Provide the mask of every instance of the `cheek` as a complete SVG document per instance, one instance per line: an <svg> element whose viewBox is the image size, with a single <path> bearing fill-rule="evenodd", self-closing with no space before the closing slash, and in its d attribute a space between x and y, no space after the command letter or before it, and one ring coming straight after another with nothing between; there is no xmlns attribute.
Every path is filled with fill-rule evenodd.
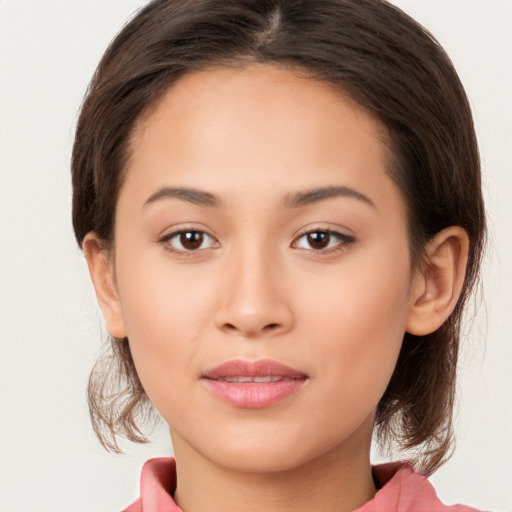
<svg viewBox="0 0 512 512"><path fill-rule="evenodd" d="M307 338L315 337L314 357L324 362L323 371L333 399L345 401L344 407L356 409L361 401L376 405L384 392L394 370L403 339L409 308L409 272L402 270L408 268L408 253L404 251L401 262L400 255L391 251L388 258L381 253L379 258L359 259L348 264L337 280L325 280L324 286L303 306L309 320L307 328L310 334Z"/></svg>
<svg viewBox="0 0 512 512"><path fill-rule="evenodd" d="M118 280L122 285L120 292L123 313L130 342L130 347L137 371L145 390L157 409L160 410L160 404L178 394L179 389L186 386L186 381L195 378L195 374L187 374L184 370L197 367L196 362L202 348L201 343L212 321L212 298L214 291L212 280L202 279L198 272L184 266L174 266L154 260L143 262L142 257L132 259L138 264L134 267L126 262L117 268Z"/></svg>

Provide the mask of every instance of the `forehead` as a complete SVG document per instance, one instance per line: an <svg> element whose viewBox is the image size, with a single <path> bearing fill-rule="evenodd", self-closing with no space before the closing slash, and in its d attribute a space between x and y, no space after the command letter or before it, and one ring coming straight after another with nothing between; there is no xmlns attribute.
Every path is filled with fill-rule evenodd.
<svg viewBox="0 0 512 512"><path fill-rule="evenodd" d="M311 134L319 133L318 124L326 125L348 117L358 118L359 130L364 130L378 136L386 145L388 141L388 131L378 120L352 99L341 87L317 80L306 70L261 63L252 63L242 67L211 67L187 73L170 86L152 106L143 114L135 125L132 142L136 143L149 126L164 121L174 114L181 129L187 128L187 123L194 123L196 129L200 127L202 121L209 117L211 122L210 128L225 121L232 122L240 118L241 113L250 112L250 117L246 116L244 120L245 125L265 124L290 130L289 122L300 121L294 128L308 129Z"/></svg>
<svg viewBox="0 0 512 512"><path fill-rule="evenodd" d="M129 181L138 181L137 188L144 189L147 181L154 181L153 186L176 180L187 187L199 180L208 188L224 186L239 191L265 185L276 190L285 187L298 189L325 185L328 181L344 180L343 185L352 186L351 181L374 183L377 175L386 174L386 163L389 159L386 131L382 125L346 95L327 84L307 77L304 73L265 64L252 64L243 68L220 67L190 72L171 86L153 107L138 122L131 141L131 157L128 165Z"/></svg>

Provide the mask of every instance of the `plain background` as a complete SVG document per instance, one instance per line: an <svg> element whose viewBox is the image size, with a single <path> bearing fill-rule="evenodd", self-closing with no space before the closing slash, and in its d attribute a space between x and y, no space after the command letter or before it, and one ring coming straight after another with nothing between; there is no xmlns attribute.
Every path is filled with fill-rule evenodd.
<svg viewBox="0 0 512 512"><path fill-rule="evenodd" d="M138 0L0 0L0 512L111 512L122 509L137 496L141 463L151 456L169 454L171 449L164 427L155 432L153 444L143 447L127 446L126 455L116 456L105 453L96 441L88 420L85 396L87 375L100 348L102 324L82 256L74 243L70 219L70 193L69 162L76 115L89 80L105 47L133 11L145 2ZM490 246L485 267L484 303L464 343L457 420L458 447L453 459L432 477L440 496L448 503L461 502L500 512L512 512L512 371L511 314L512 286L512 171L512 0L396 0L396 4L430 29L447 49L466 87L472 105L481 146L490 231Z"/></svg>

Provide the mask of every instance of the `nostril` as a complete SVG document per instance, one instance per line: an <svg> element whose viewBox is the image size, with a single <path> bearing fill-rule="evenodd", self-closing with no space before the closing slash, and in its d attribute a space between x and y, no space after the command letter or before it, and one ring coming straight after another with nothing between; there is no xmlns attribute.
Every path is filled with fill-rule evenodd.
<svg viewBox="0 0 512 512"><path fill-rule="evenodd" d="M250 336L256 335L259 329L251 329L246 326L246 328L242 329L231 323L225 323L222 328L227 332L237 332L244 333ZM271 323L266 325L262 328L260 332L264 332L273 331L280 327L280 323Z"/></svg>

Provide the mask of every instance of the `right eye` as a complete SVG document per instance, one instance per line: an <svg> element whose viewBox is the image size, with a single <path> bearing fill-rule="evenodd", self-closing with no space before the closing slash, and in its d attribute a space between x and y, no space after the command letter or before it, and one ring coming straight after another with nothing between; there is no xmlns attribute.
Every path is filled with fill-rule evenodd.
<svg viewBox="0 0 512 512"><path fill-rule="evenodd" d="M216 246L217 243L215 239L203 231L188 229L174 232L165 236L160 240L172 251L178 253L188 253L210 248Z"/></svg>

